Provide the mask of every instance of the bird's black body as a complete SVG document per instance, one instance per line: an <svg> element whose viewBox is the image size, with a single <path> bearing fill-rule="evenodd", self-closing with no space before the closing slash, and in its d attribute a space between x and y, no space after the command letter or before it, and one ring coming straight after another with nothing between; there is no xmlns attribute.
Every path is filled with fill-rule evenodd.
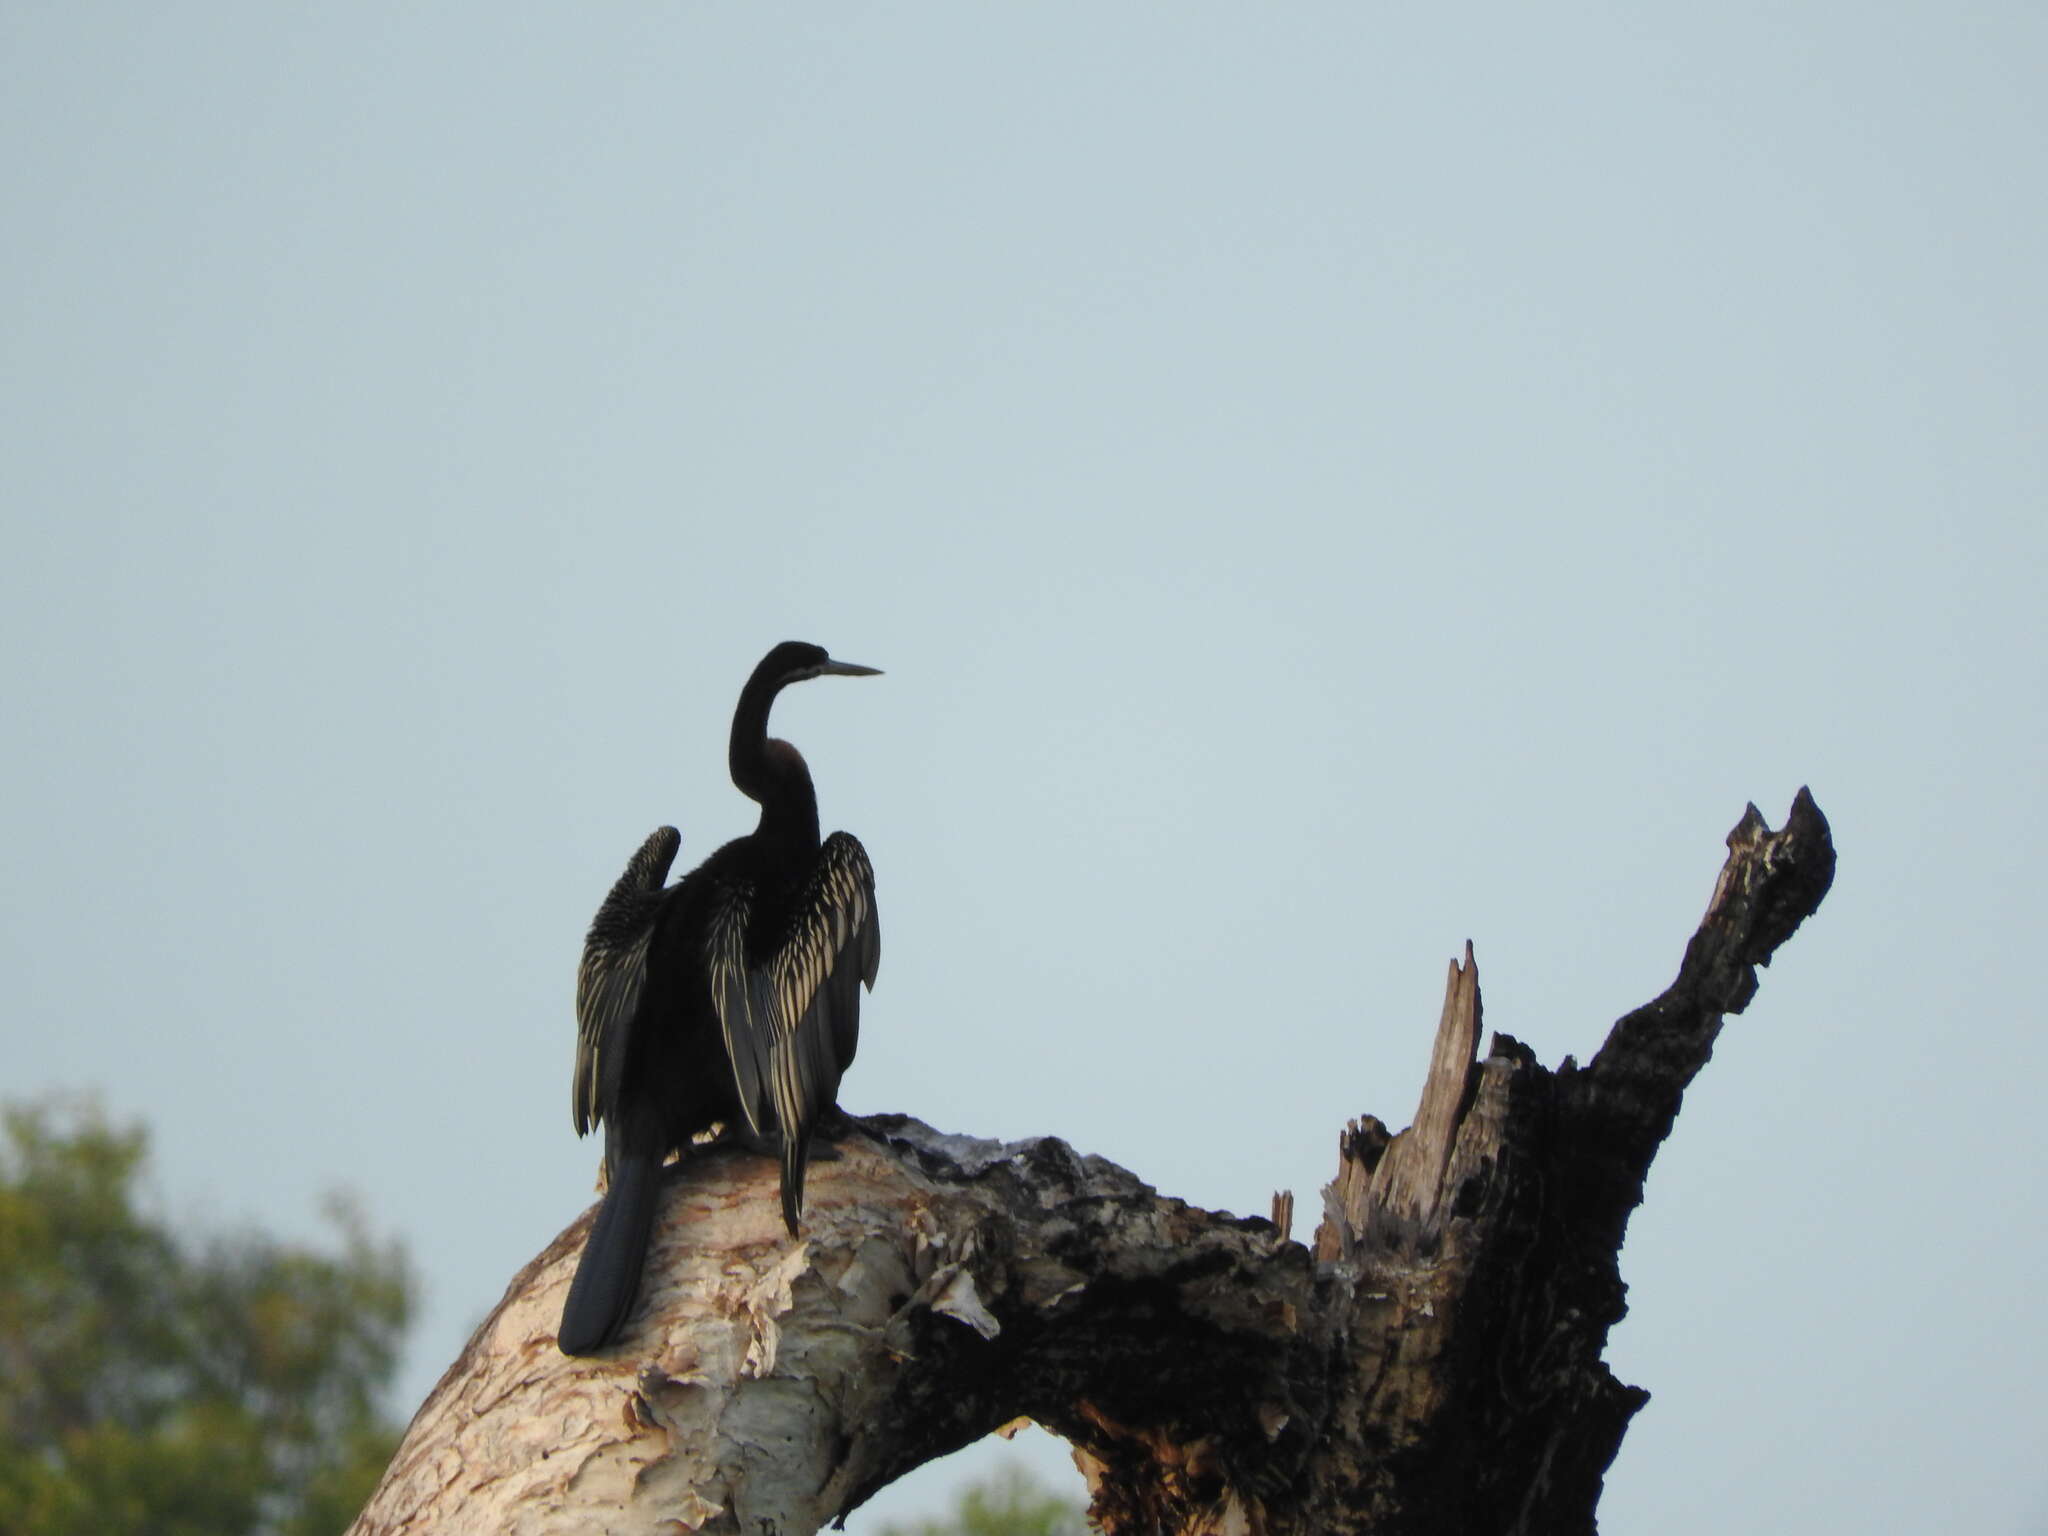
<svg viewBox="0 0 2048 1536"><path fill-rule="evenodd" d="M665 1159L717 1124L759 1145L779 1143L784 1221L796 1233L811 1138L857 1048L859 988L872 985L880 953L872 870L858 841L843 831L821 841L810 775L795 747L766 736L769 709L782 686L818 675L867 675L873 670L834 662L819 647L786 641L762 660L744 689L733 722L729 765L736 785L762 806L756 832L723 845L675 886L663 886L681 842L675 829L663 826L646 840L602 905L588 935L578 981L579 1038L572 1110L579 1135L603 1122L609 1183L565 1306L557 1341L566 1354L592 1354L615 1339L635 1302Z"/></svg>

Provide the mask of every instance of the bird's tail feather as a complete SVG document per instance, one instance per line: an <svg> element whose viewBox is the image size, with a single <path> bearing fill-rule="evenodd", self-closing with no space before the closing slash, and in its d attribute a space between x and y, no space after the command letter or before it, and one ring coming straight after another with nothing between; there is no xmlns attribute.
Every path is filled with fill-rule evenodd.
<svg viewBox="0 0 2048 1536"><path fill-rule="evenodd" d="M804 1183L809 1156L812 1127L807 1125L785 1133L781 1147L781 1204L787 1230L792 1237L799 1234L799 1214L802 1204Z"/></svg>
<svg viewBox="0 0 2048 1536"><path fill-rule="evenodd" d="M653 1157L628 1155L615 1159L611 1184L594 1220L564 1307L558 1333L558 1347L567 1355L591 1355L603 1349L619 1335L637 1297L659 1194L659 1164Z"/></svg>

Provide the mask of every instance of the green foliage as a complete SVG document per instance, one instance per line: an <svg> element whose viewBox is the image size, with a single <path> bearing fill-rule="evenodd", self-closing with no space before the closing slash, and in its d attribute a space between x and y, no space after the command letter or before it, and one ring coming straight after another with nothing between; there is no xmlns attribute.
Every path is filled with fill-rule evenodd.
<svg viewBox="0 0 2048 1536"><path fill-rule="evenodd" d="M1017 1464L1005 1466L988 1479L965 1490L951 1518L939 1521L923 1521L910 1528L891 1524L883 1528L880 1536L1086 1536L1089 1529L1080 1502L1055 1495Z"/></svg>
<svg viewBox="0 0 2048 1536"><path fill-rule="evenodd" d="M148 1145L142 1128L111 1126L92 1105L43 1105L0 1110L0 1536L335 1536L359 1509L396 1444L396 1431L378 1413L412 1305L412 1284L399 1246L373 1242L357 1210L338 1200L328 1210L340 1237L339 1257L288 1246L259 1235L195 1239L138 1210L136 1186Z"/></svg>

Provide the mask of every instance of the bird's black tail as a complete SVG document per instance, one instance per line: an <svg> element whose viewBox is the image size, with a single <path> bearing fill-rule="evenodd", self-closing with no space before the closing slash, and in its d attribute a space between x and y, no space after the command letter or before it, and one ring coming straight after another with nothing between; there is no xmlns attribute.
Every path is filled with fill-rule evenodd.
<svg viewBox="0 0 2048 1536"><path fill-rule="evenodd" d="M558 1332L558 1346L566 1355L591 1355L603 1349L618 1336L636 1300L657 1205L660 1181L658 1161L650 1156L629 1154L615 1159L610 1187L594 1219L564 1308Z"/></svg>
<svg viewBox="0 0 2048 1536"><path fill-rule="evenodd" d="M805 1125L783 1135L781 1149L781 1204L787 1230L792 1237L799 1235L799 1219L813 1127Z"/></svg>

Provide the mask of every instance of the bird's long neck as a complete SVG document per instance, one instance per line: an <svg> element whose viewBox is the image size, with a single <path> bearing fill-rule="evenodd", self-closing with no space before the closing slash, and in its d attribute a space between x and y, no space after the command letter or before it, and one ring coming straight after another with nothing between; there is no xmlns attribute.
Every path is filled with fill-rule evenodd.
<svg viewBox="0 0 2048 1536"><path fill-rule="evenodd" d="M750 682L743 693L734 717L729 749L729 768L735 786L761 806L760 822L754 835L757 843L778 851L813 853L821 846L815 794L806 764L793 744L767 736L768 714L779 688Z"/></svg>

